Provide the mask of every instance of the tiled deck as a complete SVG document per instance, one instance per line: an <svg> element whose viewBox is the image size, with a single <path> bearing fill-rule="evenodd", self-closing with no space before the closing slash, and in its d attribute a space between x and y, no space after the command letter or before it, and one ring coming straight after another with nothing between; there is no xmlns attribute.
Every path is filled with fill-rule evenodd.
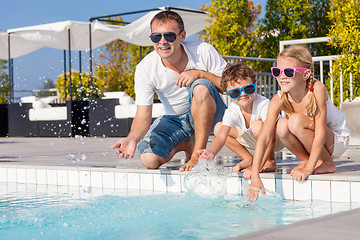
<svg viewBox="0 0 360 240"><path fill-rule="evenodd" d="M179 153L169 163L165 164L158 170L146 170L141 164L137 156L132 159L120 159L110 147L118 138L0 138L0 182L32 183L63 186L74 186L112 188L119 188L181 192L185 190L182 185L184 176L188 173L182 173L177 170L184 163L184 153ZM292 180L287 171L298 164L298 160L291 157L283 160L278 153L278 172L262 174L265 187L270 190L278 192L283 198L291 200L302 200L317 199L335 202L360 203L360 146L351 146L340 159L336 160L337 172L333 174L315 175L310 176L307 182L300 183ZM224 147L217 156L216 162L230 169L240 160L231 150ZM238 174L234 174L228 182L227 189L229 193L242 193L246 181ZM302 224L301 228L297 227L286 226L277 231L283 231L292 232L292 239L296 234L297 229L308 228L308 231L314 232L315 239L321 239L317 236L322 236L321 228L317 231L313 224ZM356 221L360 223L360 212L354 210L347 213ZM265 233L250 236L252 240L274 236ZM334 220L331 218L320 221L331 224ZM360 230L352 230L351 234L360 234ZM352 235L345 234L346 238L350 240ZM315 224L321 220L314 219ZM335 233L333 238L326 239L337 239ZM275 234L271 230L269 234Z"/></svg>

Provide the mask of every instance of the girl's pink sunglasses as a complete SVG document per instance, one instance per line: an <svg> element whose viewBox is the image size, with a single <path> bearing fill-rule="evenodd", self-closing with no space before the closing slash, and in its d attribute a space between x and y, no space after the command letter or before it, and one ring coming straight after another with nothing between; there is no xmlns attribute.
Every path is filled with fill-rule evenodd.
<svg viewBox="0 0 360 240"><path fill-rule="evenodd" d="M294 78L295 76L296 71L305 71L309 69L307 68L285 68L271 67L271 72L273 77L277 78L282 74L280 73L284 72L284 75L289 78Z"/></svg>

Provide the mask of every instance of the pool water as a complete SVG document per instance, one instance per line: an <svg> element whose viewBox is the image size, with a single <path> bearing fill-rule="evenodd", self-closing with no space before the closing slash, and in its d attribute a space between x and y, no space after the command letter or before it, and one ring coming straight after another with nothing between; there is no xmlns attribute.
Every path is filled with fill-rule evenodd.
<svg viewBox="0 0 360 240"><path fill-rule="evenodd" d="M96 189L62 188L55 188L52 192L40 190L39 186L24 185L21 191L18 184L15 188L7 186L0 193L0 239L158 239L222 239L295 222L301 220L318 217L328 214L350 209L349 204L331 204L327 202L293 201L285 201L276 196L263 197L255 203L248 203L245 197L238 195L228 195L220 199L207 199L185 194L178 194L130 191L107 191L107 194L99 195Z"/></svg>

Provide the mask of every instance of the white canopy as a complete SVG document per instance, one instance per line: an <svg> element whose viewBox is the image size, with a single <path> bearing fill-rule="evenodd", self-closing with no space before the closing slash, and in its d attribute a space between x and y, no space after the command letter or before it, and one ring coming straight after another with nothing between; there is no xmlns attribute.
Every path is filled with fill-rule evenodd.
<svg viewBox="0 0 360 240"><path fill-rule="evenodd" d="M70 33L70 46L71 50L78 51L88 50L90 48L89 35L89 23L74 21L64 21L60 22L31 26L22 28L10 29L5 33L0 33L0 59L8 59L8 34L10 34L10 50L11 58L15 58L39 49L43 47L47 47L59 49L69 50L69 31ZM150 22L154 15L160 11L166 10L160 7L159 10L152 11L139 19L125 26L119 26L104 24L97 21L91 23L91 30L92 48L96 48L115 40L118 39L134 44L142 46L151 46L152 44L149 38L151 32L150 27ZM182 16L187 34L189 36L203 30L209 24L205 19L209 16L200 13L185 11L178 9L171 9Z"/></svg>
<svg viewBox="0 0 360 240"><path fill-rule="evenodd" d="M41 45L37 43L24 41L24 40L16 36L11 36L11 44L9 45L13 45L16 47L11 47L11 58L15 58L29 53L37 50L41 48L42 47ZM1 32L0 35L0 59L8 59L8 33L5 33Z"/></svg>

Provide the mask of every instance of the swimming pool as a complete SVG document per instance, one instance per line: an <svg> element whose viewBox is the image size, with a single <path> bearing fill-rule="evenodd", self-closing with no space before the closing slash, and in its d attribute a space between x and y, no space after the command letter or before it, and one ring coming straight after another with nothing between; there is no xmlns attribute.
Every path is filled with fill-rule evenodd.
<svg viewBox="0 0 360 240"><path fill-rule="evenodd" d="M182 193L166 193L154 191L100 189L88 187L83 188L75 187L67 187L12 183L0 183L0 235L2 239L129 239L221 239L273 227L287 224L306 219L313 218L358 207L347 203L333 203L321 201L285 201L276 196L262 198L258 202L250 204L245 198L237 194L231 194L222 199L205 199Z"/></svg>

